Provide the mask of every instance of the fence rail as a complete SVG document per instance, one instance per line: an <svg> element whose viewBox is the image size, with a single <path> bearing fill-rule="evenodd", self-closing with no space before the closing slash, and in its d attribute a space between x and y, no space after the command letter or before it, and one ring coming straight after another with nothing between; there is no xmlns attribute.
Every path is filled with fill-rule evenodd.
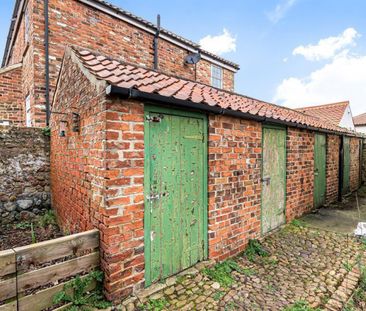
<svg viewBox="0 0 366 311"><path fill-rule="evenodd" d="M99 233L97 229L35 244L3 251L0 251L0 311L28 310L39 311L49 308L53 305L53 298L55 294L63 290L64 286L73 277L80 274L85 275L92 270L99 267ZM96 284L91 284L91 290Z"/></svg>

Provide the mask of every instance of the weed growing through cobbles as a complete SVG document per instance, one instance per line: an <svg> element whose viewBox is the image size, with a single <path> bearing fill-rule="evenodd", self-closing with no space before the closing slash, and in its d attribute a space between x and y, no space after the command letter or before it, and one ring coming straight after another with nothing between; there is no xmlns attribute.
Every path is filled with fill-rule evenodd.
<svg viewBox="0 0 366 311"><path fill-rule="evenodd" d="M304 301L297 301L292 305L288 307L287 307L282 311L321 311L321 309L317 308L315 309L311 307L310 307L308 303Z"/></svg>
<svg viewBox="0 0 366 311"><path fill-rule="evenodd" d="M253 262L255 261L256 257L268 257L269 255L268 251L264 249L260 242L257 240L249 240L249 242L247 248L244 253L244 254L247 258L249 261Z"/></svg>
<svg viewBox="0 0 366 311"><path fill-rule="evenodd" d="M217 264L212 268L205 268L202 272L212 280L219 283L221 286L226 287L224 288L229 287L234 283L234 279L232 275L233 270L234 271L238 271L236 272L247 275L250 275L254 273L254 271L248 268L242 268L238 263L233 260L227 260Z"/></svg>

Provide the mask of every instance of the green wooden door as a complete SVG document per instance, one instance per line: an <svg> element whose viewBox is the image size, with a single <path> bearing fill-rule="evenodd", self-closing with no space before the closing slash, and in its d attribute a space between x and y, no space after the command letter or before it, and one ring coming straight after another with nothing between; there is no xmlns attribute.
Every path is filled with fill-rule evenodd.
<svg viewBox="0 0 366 311"><path fill-rule="evenodd" d="M314 158L314 207L317 208L325 204L326 192L326 135L322 134L315 134Z"/></svg>
<svg viewBox="0 0 366 311"><path fill-rule="evenodd" d="M343 137L343 179L342 184L343 182L342 189L342 194L346 194L350 192L350 141L349 137Z"/></svg>
<svg viewBox="0 0 366 311"><path fill-rule="evenodd" d="M189 267L207 257L207 124L206 117L201 114L183 112L155 107L145 107L145 229L145 274L146 286Z"/></svg>
<svg viewBox="0 0 366 311"><path fill-rule="evenodd" d="M262 233L264 234L276 228L285 222L286 187L286 129L266 126L263 129L263 153L262 176L262 212L261 210Z"/></svg>

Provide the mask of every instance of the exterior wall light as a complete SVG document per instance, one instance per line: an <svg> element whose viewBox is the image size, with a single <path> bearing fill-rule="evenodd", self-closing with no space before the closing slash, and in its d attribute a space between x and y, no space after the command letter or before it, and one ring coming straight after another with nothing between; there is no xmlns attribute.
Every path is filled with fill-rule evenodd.
<svg viewBox="0 0 366 311"><path fill-rule="evenodd" d="M67 123L69 122L61 120L60 123L60 127L59 136L61 137L65 137L66 135Z"/></svg>

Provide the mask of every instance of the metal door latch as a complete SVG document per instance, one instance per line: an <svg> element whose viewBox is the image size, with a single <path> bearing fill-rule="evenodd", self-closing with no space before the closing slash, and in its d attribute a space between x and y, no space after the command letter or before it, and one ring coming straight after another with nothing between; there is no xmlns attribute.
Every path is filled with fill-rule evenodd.
<svg viewBox="0 0 366 311"><path fill-rule="evenodd" d="M267 185L271 184L270 183L271 178L269 177L263 177L261 180L261 182L266 184Z"/></svg>
<svg viewBox="0 0 366 311"><path fill-rule="evenodd" d="M152 195L148 195L147 194L146 199L150 201L155 200L156 200L160 199L161 195L159 194L150 194Z"/></svg>
<svg viewBox="0 0 366 311"><path fill-rule="evenodd" d="M154 194L148 195L147 194L146 199L150 201L155 200L159 200L160 198L169 196L169 192L162 192L164 193Z"/></svg>
<svg viewBox="0 0 366 311"><path fill-rule="evenodd" d="M158 123L161 122L164 117L163 115L153 116L148 115L147 117L146 115L146 121L150 122L154 122Z"/></svg>

